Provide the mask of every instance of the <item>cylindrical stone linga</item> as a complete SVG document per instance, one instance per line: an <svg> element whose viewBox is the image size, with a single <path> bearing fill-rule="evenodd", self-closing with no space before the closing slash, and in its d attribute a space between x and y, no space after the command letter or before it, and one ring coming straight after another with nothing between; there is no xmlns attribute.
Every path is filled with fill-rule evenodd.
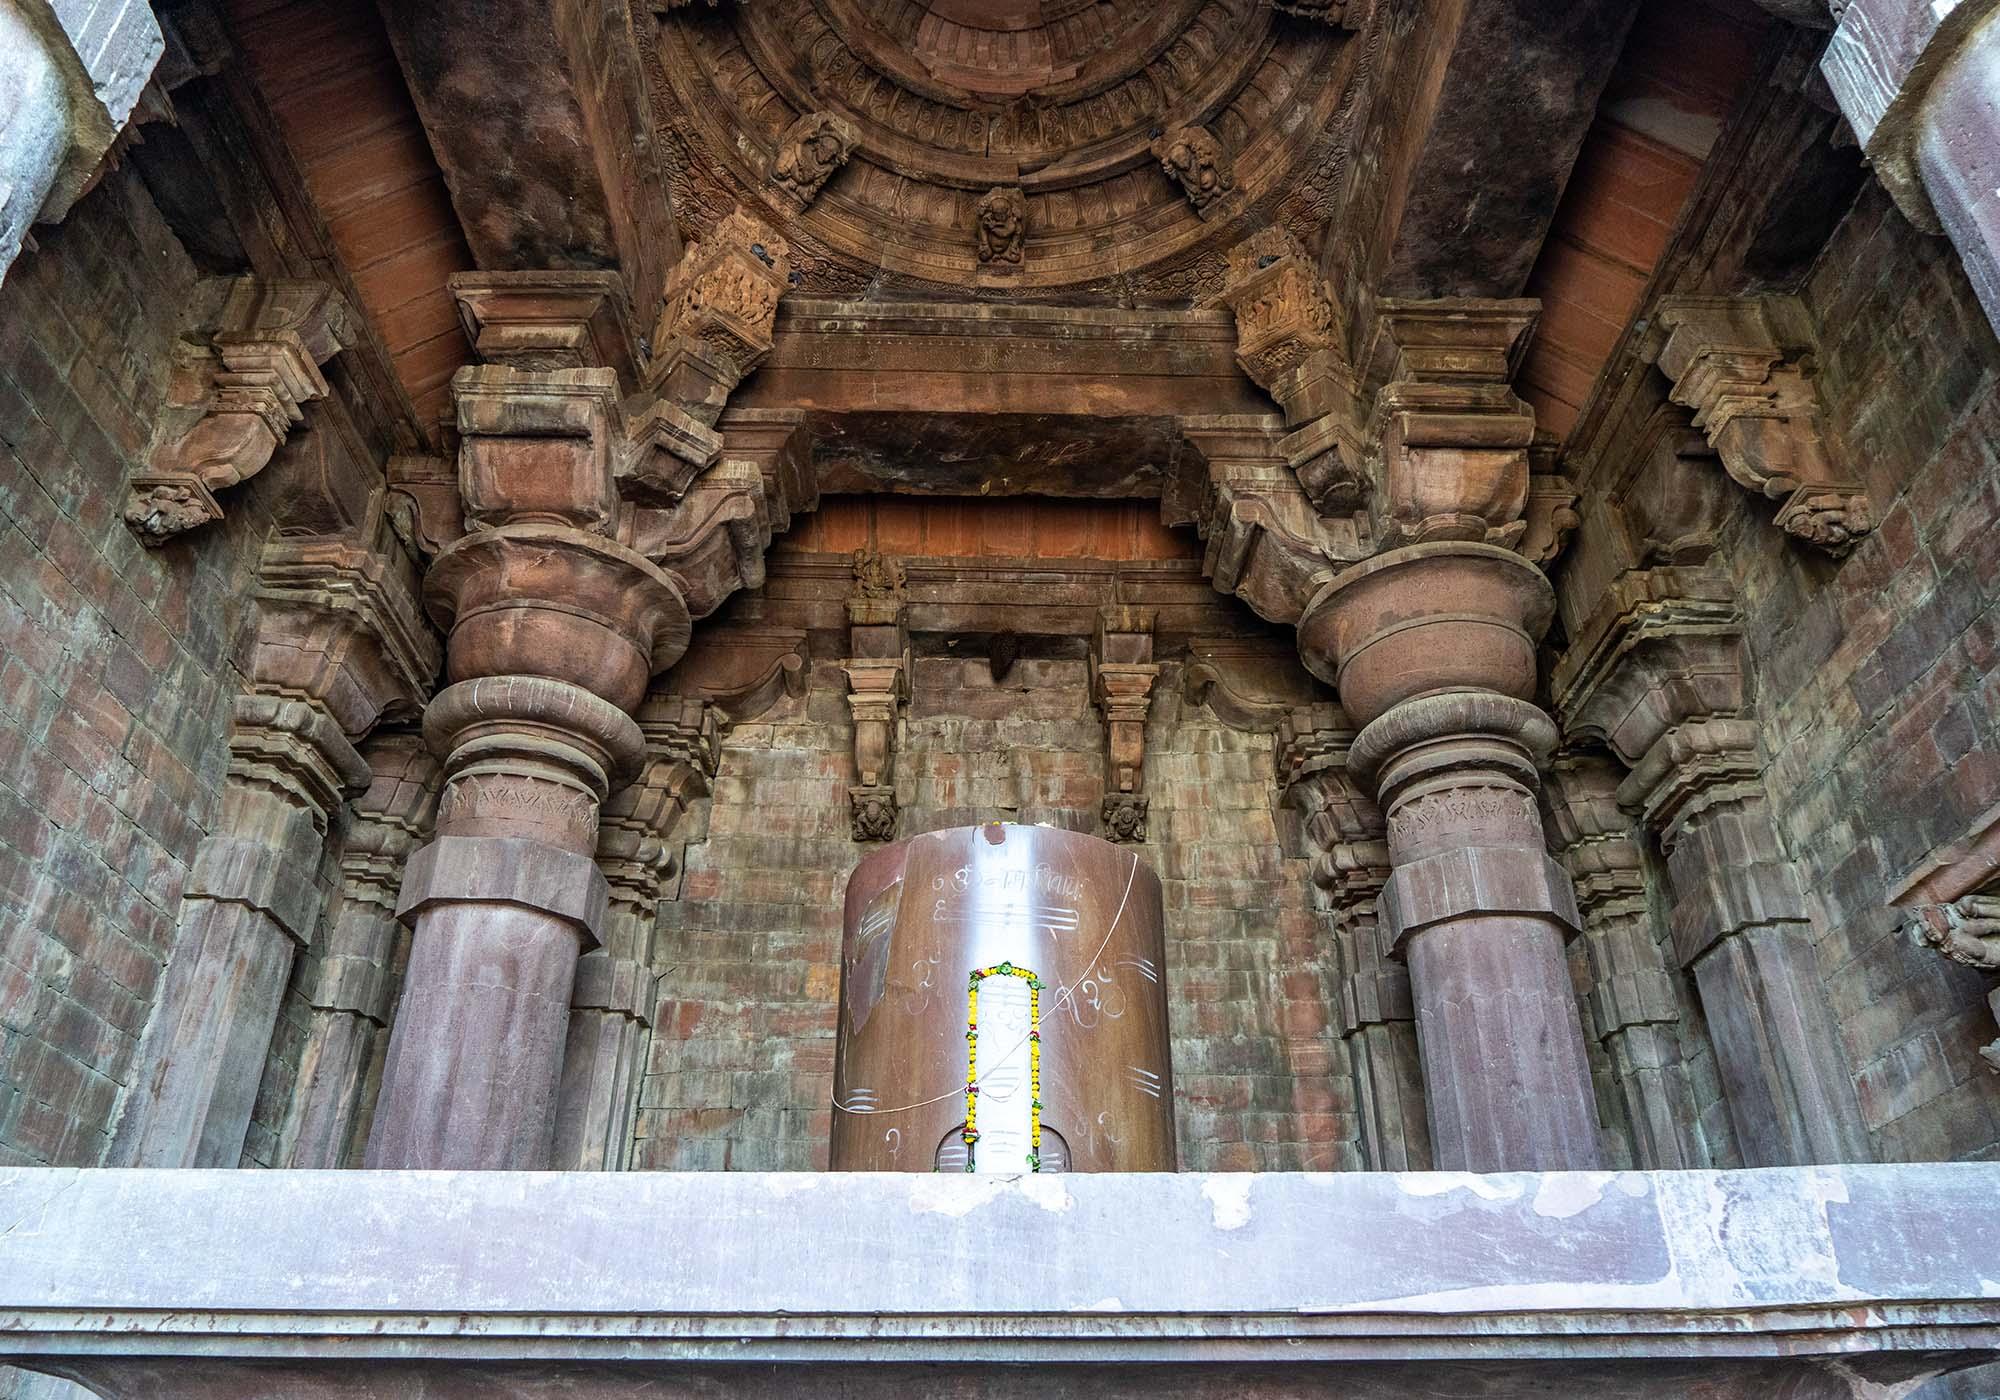
<svg viewBox="0 0 2000 1400"><path fill-rule="evenodd" d="M1409 965L1436 1168L1472 1171L1584 1169L1600 1163L1593 1090L1563 944L1577 921L1568 880L1548 858L1533 789L1538 765L1555 743L1554 726L1535 706L1487 691L1423 696L1393 708L1358 735L1351 760L1358 773L1379 780L1394 873L1382 900L1383 936L1402 952Z"/></svg>
<svg viewBox="0 0 2000 1400"><path fill-rule="evenodd" d="M365 1160L371 1168L541 1169L549 1165L570 998L580 954L595 946L605 913L606 884L592 861L600 802L638 768L644 742L636 723L619 708L562 681L520 676L463 682L440 693L425 714L426 737L447 764L434 841L411 859L397 913L414 927L411 954Z"/></svg>

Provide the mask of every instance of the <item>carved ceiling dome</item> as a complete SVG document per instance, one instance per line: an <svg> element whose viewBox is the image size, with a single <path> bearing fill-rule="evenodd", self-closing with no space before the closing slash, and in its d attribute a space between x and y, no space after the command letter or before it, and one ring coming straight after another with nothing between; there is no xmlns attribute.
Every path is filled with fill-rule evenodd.
<svg viewBox="0 0 2000 1400"><path fill-rule="evenodd" d="M657 129L666 135L676 208L695 237L739 204L774 222L792 243L800 290L841 294L880 284L1095 295L1168 303L1198 295L1221 267L1221 251L1253 227L1280 220L1315 241L1347 149L1344 110L1365 45L1328 23L1277 15L1261 0L760 0L728 8L686 7L662 15L651 61ZM802 206L773 175L783 142L809 114L838 119L854 135L851 153ZM1165 132L1205 130L1225 168L1229 197L1198 204L1152 149ZM1019 191L1026 204L1026 235L1020 258L995 258L977 236L980 204L995 190Z"/></svg>

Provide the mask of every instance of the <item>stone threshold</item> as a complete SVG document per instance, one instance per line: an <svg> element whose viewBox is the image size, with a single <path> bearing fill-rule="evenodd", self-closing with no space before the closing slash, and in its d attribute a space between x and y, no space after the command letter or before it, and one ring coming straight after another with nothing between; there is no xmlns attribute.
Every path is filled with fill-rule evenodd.
<svg viewBox="0 0 2000 1400"><path fill-rule="evenodd" d="M327 1172L45 1169L0 1171L0 1359L81 1381L107 1397L640 1397L801 1394L1290 1396L1302 1382L1361 1397L1587 1393L1597 1397L1906 1395L1909 1381L2000 1358L2000 1163L1665 1173L1104 1175L1023 1177L821 1174Z"/></svg>

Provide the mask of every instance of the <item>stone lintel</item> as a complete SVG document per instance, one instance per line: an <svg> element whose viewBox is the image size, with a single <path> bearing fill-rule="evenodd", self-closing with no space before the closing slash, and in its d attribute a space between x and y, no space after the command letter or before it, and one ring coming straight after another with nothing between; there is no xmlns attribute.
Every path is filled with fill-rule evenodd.
<svg viewBox="0 0 2000 1400"><path fill-rule="evenodd" d="M601 940L608 906L608 884L591 859L534 841L503 837L444 837L438 838L411 856L396 911L397 917L414 927L417 916L434 904L467 902L504 903L532 909L575 924L593 947Z"/></svg>
<svg viewBox="0 0 2000 1400"><path fill-rule="evenodd" d="M1989 1360L2000 1343L2000 1300L1992 1296L1991 1214L2000 1163L1958 1163L1639 1173L1085 1174L1014 1178L856 1173L122 1171L28 1168L0 1172L0 1219L34 1224L0 1233L0 1324L11 1359L80 1376L111 1396L249 1395L411 1397L478 1385L481 1394L525 1396L551 1385L622 1399L698 1385L765 1397L823 1388L827 1362L941 1363L996 1400L1084 1383L1091 1396L1157 1395L1156 1362L1207 1362L1177 1375L1176 1392L1207 1400L1268 1386L1233 1368L1278 1362L1303 1386L1383 1399L1539 1392L1649 1400L1906 1393L1900 1382ZM868 1400L959 1383L933 1374L878 1386L851 1372L840 1382ZM966 1270L966 1258L1052 1252L1062 1270ZM722 1363L703 1380L682 1378L689 1363ZM261 1383L229 1368L252 1360L267 1368ZM521 1240L536 1240L535 1267L521 1267Z"/></svg>
<svg viewBox="0 0 2000 1400"><path fill-rule="evenodd" d="M1462 917L1522 916L1554 920L1572 934L1583 927L1571 883L1563 869L1547 855L1513 848L1464 847L1415 860L1394 869L1379 899L1380 931L1384 952L1399 950L1408 936L1431 926Z"/></svg>

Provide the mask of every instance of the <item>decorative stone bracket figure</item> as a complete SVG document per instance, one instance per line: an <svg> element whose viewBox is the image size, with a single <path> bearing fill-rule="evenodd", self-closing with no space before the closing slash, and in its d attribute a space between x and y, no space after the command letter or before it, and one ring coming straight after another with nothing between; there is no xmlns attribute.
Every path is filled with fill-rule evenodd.
<svg viewBox="0 0 2000 1400"><path fill-rule="evenodd" d="M1023 263L1027 222L1027 204L1023 190L1011 187L995 187L980 198L975 209L975 239L978 261L985 269L1000 270L1009 267L1017 268Z"/></svg>
<svg viewBox="0 0 2000 1400"><path fill-rule="evenodd" d="M1694 411L1694 425L1705 432L1731 479L1779 503L1776 525L1835 557L1844 556L1876 523L1864 486L1835 462L1824 432L1820 408L1801 346L1810 340L1803 310L1795 298L1675 298L1662 302L1657 321L1668 333L1658 352L1657 364L1672 382L1672 399Z"/></svg>
<svg viewBox="0 0 2000 1400"><path fill-rule="evenodd" d="M772 158L770 185L796 212L804 211L841 166L845 164L858 139L853 127L842 118L829 112L808 112L797 119L781 137Z"/></svg>
<svg viewBox="0 0 2000 1400"><path fill-rule="evenodd" d="M1235 181L1229 155L1210 131L1201 127L1179 127L1168 130L1152 142L1150 150L1168 177L1177 181L1196 211L1206 219L1221 214L1227 196L1235 189Z"/></svg>
<svg viewBox="0 0 2000 1400"><path fill-rule="evenodd" d="M1160 668L1153 661L1153 614L1129 607L1110 606L1100 609L1090 657L1092 698L1105 716L1107 747L1106 781L1102 809L1105 837L1115 842L1142 843L1147 837L1148 800L1144 792L1145 723Z"/></svg>
<svg viewBox="0 0 2000 1400"><path fill-rule="evenodd" d="M215 328L194 344L182 347L169 406L145 469L133 475L123 517L142 542L154 548L224 515L215 494L261 472L304 417L304 404L326 397L329 388L318 367L343 348L350 334L348 307L330 287L314 282L243 278L230 282Z"/></svg>
<svg viewBox="0 0 2000 1400"><path fill-rule="evenodd" d="M1917 942L1933 948L1955 963L1986 972L2000 972L2000 895L1972 894L1944 904L1921 906L1916 910L1910 928ZM2000 1039L1996 1039L1978 1050L1989 1070L2000 1074ZM2000 1021L2000 986L1988 992L1988 1002L1996 1019Z"/></svg>

